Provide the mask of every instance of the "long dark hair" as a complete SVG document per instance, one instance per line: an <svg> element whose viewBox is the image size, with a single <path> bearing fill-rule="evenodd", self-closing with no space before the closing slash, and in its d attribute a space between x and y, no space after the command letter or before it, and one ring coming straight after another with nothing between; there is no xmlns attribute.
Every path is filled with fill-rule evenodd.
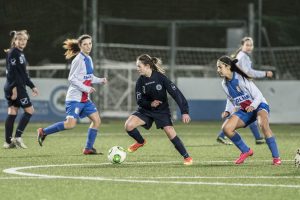
<svg viewBox="0 0 300 200"><path fill-rule="evenodd" d="M250 79L250 77L241 70L240 69L236 64L238 61L237 59L234 59L228 56L224 55L225 56L221 56L218 60L218 62L220 62L226 65L232 66L230 68L230 69L232 72L236 72L240 74L242 76L248 79Z"/></svg>
<svg viewBox="0 0 300 200"><path fill-rule="evenodd" d="M137 57L137 61L139 61L143 63L144 65L148 64L152 70L159 72L163 74L165 73L165 70L161 67L162 63L161 59L154 57L152 57L147 54L143 54Z"/></svg>

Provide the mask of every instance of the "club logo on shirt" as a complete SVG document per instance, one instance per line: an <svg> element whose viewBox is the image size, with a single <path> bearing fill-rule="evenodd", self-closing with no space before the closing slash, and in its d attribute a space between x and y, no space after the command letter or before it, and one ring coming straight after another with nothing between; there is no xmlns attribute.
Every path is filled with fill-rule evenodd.
<svg viewBox="0 0 300 200"><path fill-rule="evenodd" d="M142 86L143 93L145 94L146 92L145 86Z"/></svg>
<svg viewBox="0 0 300 200"><path fill-rule="evenodd" d="M11 65L14 65L12 66L16 65L16 59L14 58L13 57L10 61Z"/></svg>
<svg viewBox="0 0 300 200"><path fill-rule="evenodd" d="M156 90L160 91L162 89L162 85L158 84L156 86Z"/></svg>
<svg viewBox="0 0 300 200"><path fill-rule="evenodd" d="M20 99L21 104L24 105L28 104L28 98L22 98L24 99Z"/></svg>

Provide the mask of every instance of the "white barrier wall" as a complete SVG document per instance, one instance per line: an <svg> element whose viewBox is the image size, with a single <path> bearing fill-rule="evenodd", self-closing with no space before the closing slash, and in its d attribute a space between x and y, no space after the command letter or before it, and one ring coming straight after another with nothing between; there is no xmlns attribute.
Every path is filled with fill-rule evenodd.
<svg viewBox="0 0 300 200"><path fill-rule="evenodd" d="M39 95L36 97L32 97L31 89L27 86L27 91L35 110L35 112L32 118L32 121L44 122L60 121L65 119L65 98L68 87L68 83L66 79L46 79L32 79L33 82L37 87L39 91ZM0 78L0 83L2 91L0 93L0 121L5 121L7 114L7 103L4 97L4 93L3 89L5 81L5 78Z"/></svg>
<svg viewBox="0 0 300 200"><path fill-rule="evenodd" d="M193 120L220 120L220 113L224 110L226 102L225 101L226 97L221 86L221 78L178 78L177 81L178 86L188 100L190 108L190 113ZM268 102L271 110L270 117L270 123L300 123L300 105L299 107L300 99L300 81L270 81L266 80L258 81L256 79L255 83L261 91Z"/></svg>

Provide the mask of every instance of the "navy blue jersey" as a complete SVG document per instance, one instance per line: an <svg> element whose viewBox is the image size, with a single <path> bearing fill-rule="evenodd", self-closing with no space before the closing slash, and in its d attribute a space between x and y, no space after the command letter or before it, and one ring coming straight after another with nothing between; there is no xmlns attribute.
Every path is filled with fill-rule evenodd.
<svg viewBox="0 0 300 200"><path fill-rule="evenodd" d="M159 113L169 113L170 111L167 96L167 91L171 95L178 105L180 109L182 114L189 114L189 109L188 104L185 98L181 92L176 86L176 85L169 80L166 76L159 72L153 71L150 77L140 76L136 83L136 97L137 103L139 107L139 110L153 111ZM151 101L158 100L163 103L156 107L151 107Z"/></svg>
<svg viewBox="0 0 300 200"><path fill-rule="evenodd" d="M17 48L12 48L8 53L6 61L6 80L5 89L9 91L11 91L16 86L18 90L22 89L26 89L26 85L30 87L31 89L35 87L30 78L26 70L26 66L27 62L25 57L22 51Z"/></svg>

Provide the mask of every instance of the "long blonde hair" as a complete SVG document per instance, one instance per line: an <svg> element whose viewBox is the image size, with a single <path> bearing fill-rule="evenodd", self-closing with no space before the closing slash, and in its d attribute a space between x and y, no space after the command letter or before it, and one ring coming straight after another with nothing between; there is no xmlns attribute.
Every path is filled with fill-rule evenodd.
<svg viewBox="0 0 300 200"><path fill-rule="evenodd" d="M143 63L144 65L148 64L152 70L159 72L163 74L165 73L165 71L162 66L162 62L161 59L160 59L156 57L152 57L147 54L143 54L137 57L137 61L139 61Z"/></svg>
<svg viewBox="0 0 300 200"><path fill-rule="evenodd" d="M12 37L11 42L10 48L6 49L4 49L4 53L5 51L6 53L10 51L11 49L15 47L15 42L19 36L26 36L28 40L30 36L29 35L27 31L28 30L20 30L18 31L14 30L12 31L8 34Z"/></svg>
<svg viewBox="0 0 300 200"><path fill-rule="evenodd" d="M63 44L63 48L67 50L66 51L64 54L66 59L70 59L75 56L80 52L80 46L83 40L88 38L91 39L93 38L89 35L85 34L83 35L82 35L77 39L66 39Z"/></svg>
<svg viewBox="0 0 300 200"><path fill-rule="evenodd" d="M242 46L244 45L246 41L252 41L253 44L253 39L250 37L245 37L241 40L241 44L239 48L232 54L231 55L232 58L236 58L237 54L242 50Z"/></svg>

